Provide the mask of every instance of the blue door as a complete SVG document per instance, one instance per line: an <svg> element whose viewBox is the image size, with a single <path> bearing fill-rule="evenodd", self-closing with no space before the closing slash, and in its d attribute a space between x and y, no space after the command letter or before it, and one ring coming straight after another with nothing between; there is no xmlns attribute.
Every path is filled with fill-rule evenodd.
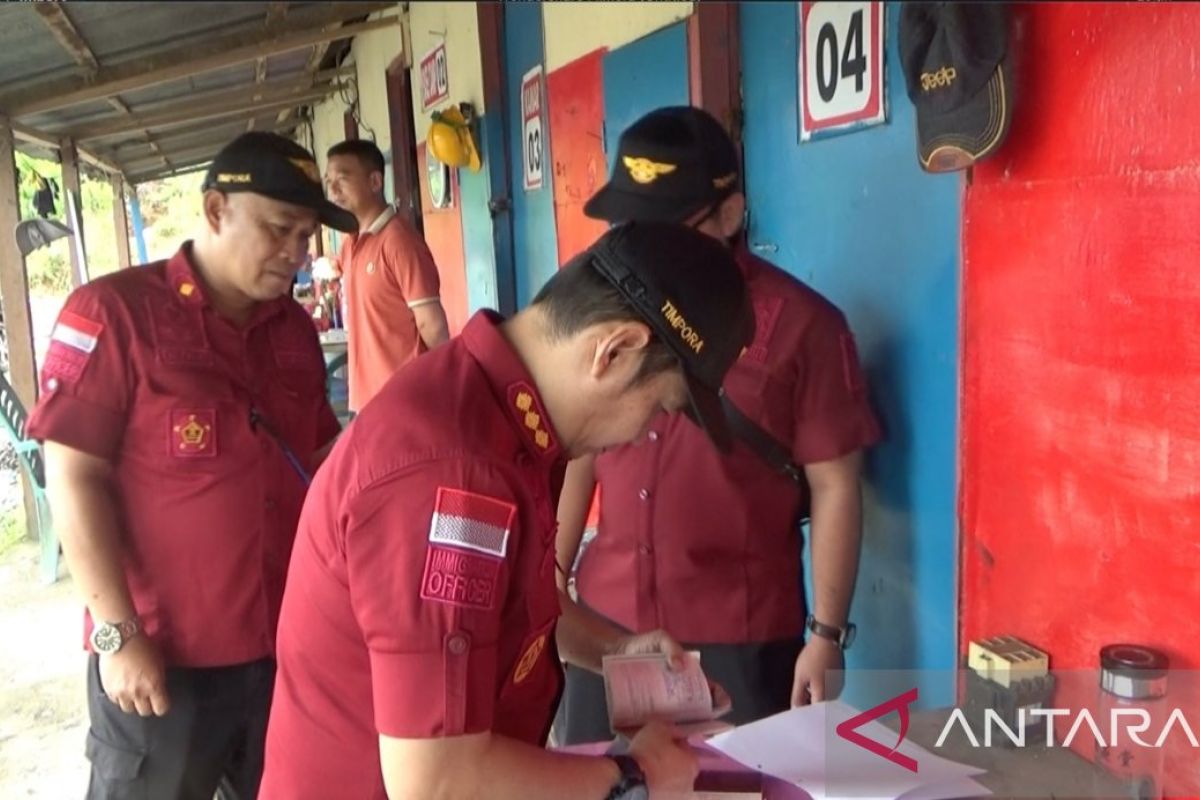
<svg viewBox="0 0 1200 800"><path fill-rule="evenodd" d="M541 3L504 3L504 15L506 102L505 117L508 131L512 197L514 269L517 308L526 306L539 289L556 271L558 266L551 170L544 170L543 185L537 189L525 191L523 176L523 122L521 110L521 79L528 71L544 63L542 12ZM547 140L543 163L552 163L548 152L553 143ZM543 132L548 128L543 108Z"/></svg>
<svg viewBox="0 0 1200 800"><path fill-rule="evenodd" d="M603 57L603 71L605 126L605 145L610 171L620 133L639 117L657 107L689 104L689 86L686 23L677 23L610 52Z"/></svg>
<svg viewBox="0 0 1200 800"><path fill-rule="evenodd" d="M897 47L898 5L887 4L885 29L887 125L801 144L798 129L798 3L750 3L741 6L746 181L750 211L749 240L754 250L826 295L845 312L855 333L887 439L868 456L863 560L851 616L859 625L858 644L847 654L850 669L953 669L956 658L956 457L957 423L959 186L957 176L922 173L916 160L913 107L905 94ZM932 683L922 687L922 700L944 694L947 687ZM845 696L853 704L857 693L852 671Z"/></svg>

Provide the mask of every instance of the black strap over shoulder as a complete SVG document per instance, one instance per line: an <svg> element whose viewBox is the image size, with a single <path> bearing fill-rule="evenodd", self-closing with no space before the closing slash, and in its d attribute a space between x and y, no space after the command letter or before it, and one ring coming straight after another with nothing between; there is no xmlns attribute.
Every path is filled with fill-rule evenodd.
<svg viewBox="0 0 1200 800"><path fill-rule="evenodd" d="M807 493L807 483L803 469L793 461L789 448L738 409L722 390L721 400L727 419L734 434L770 467L795 481Z"/></svg>

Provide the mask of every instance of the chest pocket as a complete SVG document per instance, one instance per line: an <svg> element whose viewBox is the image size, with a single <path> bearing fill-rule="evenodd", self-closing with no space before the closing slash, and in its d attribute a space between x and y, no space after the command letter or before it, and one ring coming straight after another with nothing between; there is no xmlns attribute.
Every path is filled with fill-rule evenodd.
<svg viewBox="0 0 1200 800"><path fill-rule="evenodd" d="M265 393L270 399L269 407L264 409L278 427L280 432L299 453L311 452L315 447L318 412L325 394L325 372L323 363L311 340L304 335L308 332L296 330L296 326L290 324L272 325L269 335L274 370L273 381L275 385Z"/></svg>
<svg viewBox="0 0 1200 800"><path fill-rule="evenodd" d="M130 448L153 460L166 456L170 474L216 473L228 468L228 459L235 451L236 402L228 376L222 371L209 341L200 307L184 307L176 302L153 302L147 299L147 317L151 321L153 363L138 376L136 414L132 420L127 442Z"/></svg>

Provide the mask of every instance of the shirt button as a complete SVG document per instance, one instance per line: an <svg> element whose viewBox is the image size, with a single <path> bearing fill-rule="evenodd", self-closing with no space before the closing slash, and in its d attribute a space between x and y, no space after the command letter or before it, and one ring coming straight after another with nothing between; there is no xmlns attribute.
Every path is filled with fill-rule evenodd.
<svg viewBox="0 0 1200 800"><path fill-rule="evenodd" d="M450 637L448 644L448 648L451 654L456 655L463 655L467 650L467 642L465 637L460 634L455 634Z"/></svg>
<svg viewBox="0 0 1200 800"><path fill-rule="evenodd" d="M641 500L645 501L650 498L650 491L644 487L643 489L639 490L638 495Z"/></svg>
<svg viewBox="0 0 1200 800"><path fill-rule="evenodd" d="M647 545L639 545L637 549L639 553L643 555L647 555L653 552L652 548Z"/></svg>
<svg viewBox="0 0 1200 800"><path fill-rule="evenodd" d="M51 391L57 390L59 386L59 381L56 377L52 377L48 379L46 384L48 389Z"/></svg>
<svg viewBox="0 0 1200 800"><path fill-rule="evenodd" d="M265 507L269 510L274 510L277 506L277 502L273 499L267 499L265 502Z"/></svg>
<svg viewBox="0 0 1200 800"><path fill-rule="evenodd" d="M648 438L650 442L655 442L659 439L659 434L655 431L651 430L648 434Z"/></svg>

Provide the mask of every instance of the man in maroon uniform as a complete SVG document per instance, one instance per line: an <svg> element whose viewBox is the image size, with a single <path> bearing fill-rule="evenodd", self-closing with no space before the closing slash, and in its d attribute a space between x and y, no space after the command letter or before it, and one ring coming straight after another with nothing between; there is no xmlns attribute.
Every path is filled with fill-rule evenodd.
<svg viewBox="0 0 1200 800"><path fill-rule="evenodd" d="M99 278L72 292L58 320L42 372L42 398L29 418L28 435L44 441L49 497L65 560L85 599L90 662L88 681L90 722L85 752L93 764L88 798L211 798L224 772L243 800L257 792L274 670L274 638L286 569L309 473L340 429L324 394L324 363L313 324L288 293L319 221L352 232L355 219L325 200L315 160L304 148L274 134L254 133L237 138L217 155L203 185L204 229L169 260Z"/></svg>
<svg viewBox="0 0 1200 800"><path fill-rule="evenodd" d="M750 253L739 236L745 212L736 147L718 121L699 108L669 107L646 114L622 134L611 180L585 207L587 215L611 221L658 220L682 222L730 246L748 286L758 327L753 342L730 371L724 385L728 398L763 438L796 467L791 476L773 467L743 442L726 455L717 451L679 415L660 415L640 440L570 465L560 506L559 561L563 580L574 564L594 486L600 486L599 532L580 559L576 586L580 602L633 633L660 628L702 652L703 668L733 696L732 721L747 722L811 700L830 699L825 673L843 668L843 651L853 634L847 619L857 571L861 535L860 452L879 438L852 336L840 311L812 289ZM567 742L594 740L609 735L603 685L591 673L569 668L559 728ZM802 587L800 523L810 510L815 606L806 626L813 635L804 643L806 616Z"/></svg>
<svg viewBox="0 0 1200 800"><path fill-rule="evenodd" d="M263 794L267 800L420 798L644 798L644 791L690 790L696 769L692 755L658 724L643 729L632 741L631 757L609 759L553 753L542 749L562 684L559 657L598 670L603 653L665 652L681 658L677 644L657 632L631 637L575 608L555 636L561 606L555 580L555 505L566 459L639 438L658 410L688 408L716 440L728 440L718 394L722 379L754 332L742 277L725 247L680 225L630 225L611 232L554 276L529 307L507 321L481 311L457 337L397 372L356 419L317 478L303 513L282 612L279 639L280 671L269 730Z"/></svg>

